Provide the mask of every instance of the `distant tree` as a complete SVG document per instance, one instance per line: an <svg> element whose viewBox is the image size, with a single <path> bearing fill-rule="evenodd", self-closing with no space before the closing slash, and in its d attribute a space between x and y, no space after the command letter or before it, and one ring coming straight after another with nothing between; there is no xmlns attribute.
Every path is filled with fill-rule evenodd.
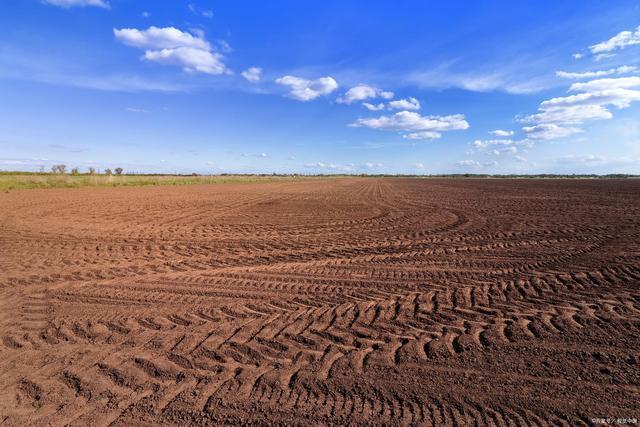
<svg viewBox="0 0 640 427"><path fill-rule="evenodd" d="M79 175L79 168L77 167L75 167L71 169L71 175L75 175L73 176Z"/></svg>
<svg viewBox="0 0 640 427"><path fill-rule="evenodd" d="M66 171L67 166L64 164L60 164L56 165L53 165L51 168L52 172L55 173L63 174L67 172Z"/></svg>
<svg viewBox="0 0 640 427"><path fill-rule="evenodd" d="M123 173L123 169L119 167L117 168L115 168L115 174L117 175L121 175Z"/></svg>
<svg viewBox="0 0 640 427"><path fill-rule="evenodd" d="M96 173L96 169L92 167L89 167L88 170L90 175L94 175Z"/></svg>
<svg viewBox="0 0 640 427"><path fill-rule="evenodd" d="M105 174L108 175L112 175L112 170L110 168L106 168L105 170Z"/></svg>

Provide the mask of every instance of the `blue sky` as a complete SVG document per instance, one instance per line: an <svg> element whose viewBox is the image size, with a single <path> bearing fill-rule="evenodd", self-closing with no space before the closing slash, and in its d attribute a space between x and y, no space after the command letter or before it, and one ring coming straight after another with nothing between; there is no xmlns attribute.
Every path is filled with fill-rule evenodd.
<svg viewBox="0 0 640 427"><path fill-rule="evenodd" d="M85 168L123 167L126 171L200 173L242 172L357 173L640 173L640 1L401 1L292 1L14 0L0 2L0 23L4 31L0 43L0 170L38 170L59 163Z"/></svg>

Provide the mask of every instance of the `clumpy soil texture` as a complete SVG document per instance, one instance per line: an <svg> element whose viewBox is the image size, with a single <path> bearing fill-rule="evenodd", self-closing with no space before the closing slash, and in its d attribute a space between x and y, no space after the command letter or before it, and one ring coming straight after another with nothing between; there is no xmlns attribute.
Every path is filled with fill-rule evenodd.
<svg viewBox="0 0 640 427"><path fill-rule="evenodd" d="M640 419L640 180L450 180L354 178L291 182L143 188L25 190L0 194L0 425L199 425L244 423L458 425L582 425L603 417Z"/></svg>

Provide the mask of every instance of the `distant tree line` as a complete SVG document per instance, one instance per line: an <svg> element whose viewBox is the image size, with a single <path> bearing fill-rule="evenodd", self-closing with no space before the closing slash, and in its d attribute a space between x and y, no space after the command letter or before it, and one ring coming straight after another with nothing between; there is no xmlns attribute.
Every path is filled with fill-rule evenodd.
<svg viewBox="0 0 640 427"><path fill-rule="evenodd" d="M67 165L63 164L55 164L51 166L51 172L55 174L66 174L67 170ZM115 175L122 175L124 172L124 168L118 167L114 169L107 168L103 171L105 175L113 175L115 172ZM70 170L70 175L80 175L80 169L77 167L75 167ZM88 175L94 175L99 172L93 167L88 167Z"/></svg>

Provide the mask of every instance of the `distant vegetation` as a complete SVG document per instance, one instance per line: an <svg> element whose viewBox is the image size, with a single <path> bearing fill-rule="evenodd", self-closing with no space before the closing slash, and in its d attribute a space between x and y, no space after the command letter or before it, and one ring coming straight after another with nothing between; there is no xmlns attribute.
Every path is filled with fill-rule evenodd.
<svg viewBox="0 0 640 427"><path fill-rule="evenodd" d="M95 172L83 173L78 172L69 174L63 173L0 172L0 190L4 191L18 189L101 187L175 185L203 184L243 183L268 182L286 180L291 180L300 176L288 175L200 175L195 174L189 175L124 174L122 170L118 174L118 168L113 175L109 169L101 174Z"/></svg>
<svg viewBox="0 0 640 427"><path fill-rule="evenodd" d="M0 171L0 190L47 188L111 187L126 186L169 185L244 183L266 182L310 178L370 177L425 178L449 178L462 179L466 178L485 179L607 179L640 178L639 175L616 174L602 175L556 175L552 174L518 175L458 174L421 175L349 174L234 174L204 175L192 174L188 175L170 174L126 174L122 168L105 169L103 173L99 173L93 168L89 168L88 172L82 174L78 168L73 168L67 173L67 165L61 164L52 166L50 173L42 172L30 172Z"/></svg>

